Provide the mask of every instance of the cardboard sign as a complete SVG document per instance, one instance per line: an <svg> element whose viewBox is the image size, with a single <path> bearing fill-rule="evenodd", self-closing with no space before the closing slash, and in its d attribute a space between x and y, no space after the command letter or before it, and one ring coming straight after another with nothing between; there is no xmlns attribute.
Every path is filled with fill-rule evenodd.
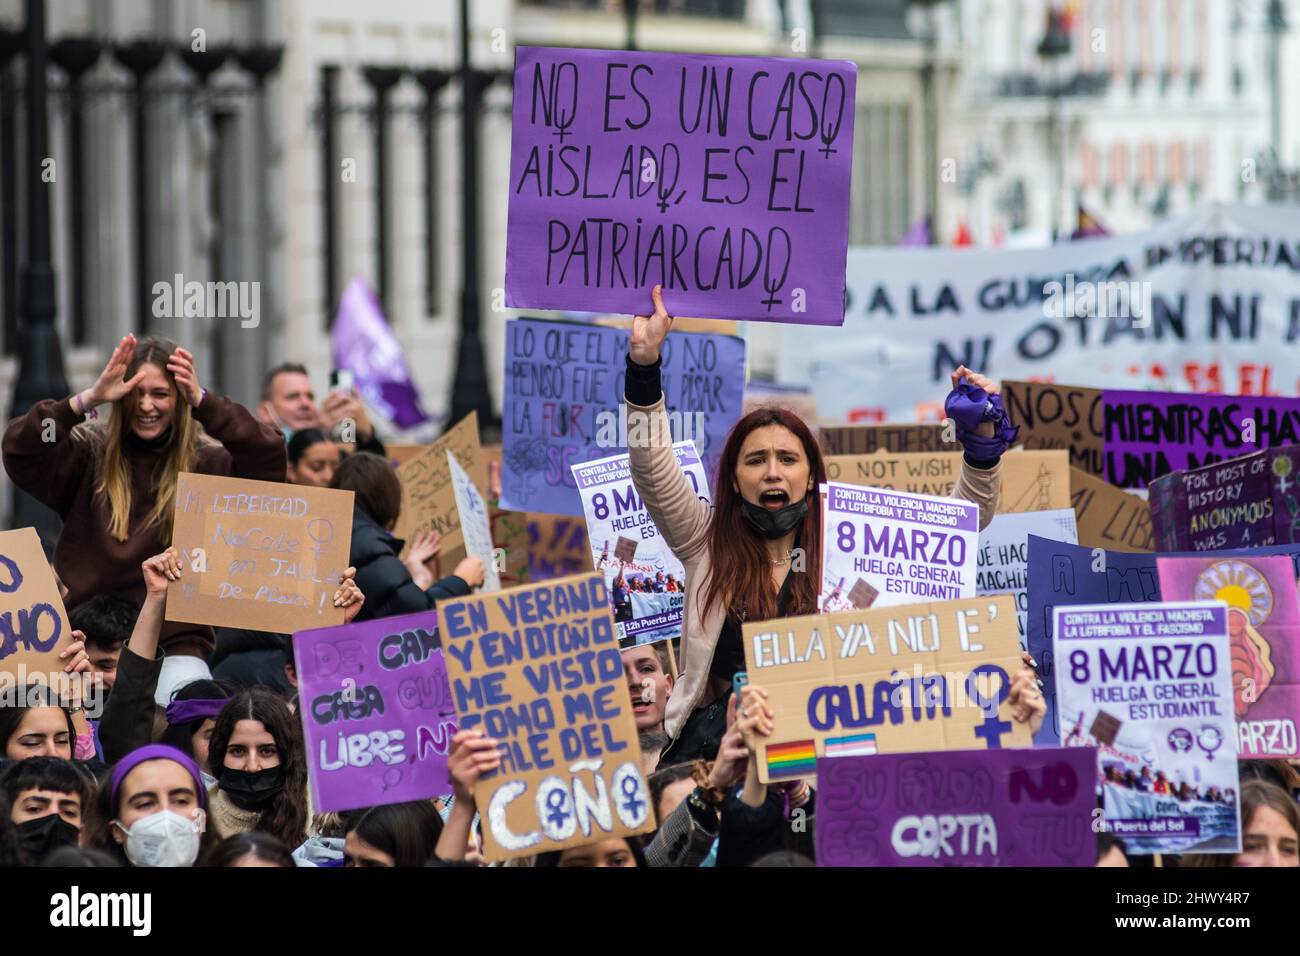
<svg viewBox="0 0 1300 956"><path fill-rule="evenodd" d="M1098 389L1034 382L1004 380L1001 384L1004 404L1011 422L1021 428L1015 444L1028 449L1066 449L1069 453L1069 465L1099 477L1104 471L1102 404L1102 392Z"/></svg>
<svg viewBox="0 0 1300 956"><path fill-rule="evenodd" d="M1154 545L1150 510L1147 502L1078 469L1071 467L1070 474L1072 494L1071 503L1076 515L1079 543L1087 547L1130 552L1150 552Z"/></svg>
<svg viewBox="0 0 1300 956"><path fill-rule="evenodd" d="M482 494L456 459L453 452L447 451L447 460L463 541L467 554L477 556L483 563L485 574L482 590L489 592L501 589L496 552L491 534L488 508Z"/></svg>
<svg viewBox="0 0 1300 956"><path fill-rule="evenodd" d="M511 587L528 581L529 550L528 545L528 516L524 513L500 510L498 497L501 456L501 445L489 445L482 448L489 476L488 489L489 520L492 540L505 555L505 566L499 573L502 586Z"/></svg>
<svg viewBox="0 0 1300 956"><path fill-rule="evenodd" d="M1237 853L1241 845L1237 765L1232 757L1235 732L1226 609L1220 602L1168 602L1159 604L1108 604L1056 608L1054 626L1057 695L1062 707L1063 746L1098 747L1106 828L1124 840L1128 854L1177 853ZM1101 727L1102 739L1086 728Z"/></svg>
<svg viewBox="0 0 1300 956"><path fill-rule="evenodd" d="M506 258L507 307L645 314L650 287L662 283L671 314L840 326L843 317L856 76L854 63L797 58L724 57L693 54L516 47Z"/></svg>
<svg viewBox="0 0 1300 956"><path fill-rule="evenodd" d="M1028 608L1028 578L1029 552L1028 539L1030 534L1074 544L1078 542L1074 511L1067 508L1059 510L996 515L986 528L980 532L977 560L976 595L1008 593L1015 598L1021 647L1027 647L1025 621Z"/></svg>
<svg viewBox="0 0 1300 956"><path fill-rule="evenodd" d="M1096 853L1096 837L1091 826L1096 774L1095 750L1058 748L1041 750L1005 750L819 758L817 765L816 853L818 866L1093 866Z"/></svg>
<svg viewBox="0 0 1300 956"><path fill-rule="evenodd" d="M1118 487L1143 488L1160 476L1179 470L1191 469L1267 448L1300 443L1300 398L1287 398L1189 393L1107 390L1103 392L1104 422L1105 478Z"/></svg>
<svg viewBox="0 0 1300 956"><path fill-rule="evenodd" d="M1221 600L1227 604L1234 714L1236 723L1239 758L1300 758L1296 721L1300 718L1300 609L1297 605L1296 575L1292 560L1286 556L1264 556L1248 553L1229 558L1156 557L1162 597L1166 600Z"/></svg>
<svg viewBox="0 0 1300 956"><path fill-rule="evenodd" d="M395 469L428 450L428 445L389 444L384 447L388 458Z"/></svg>
<svg viewBox="0 0 1300 956"><path fill-rule="evenodd" d="M594 569L602 573L611 595L613 611L621 642L625 645L648 643L681 636L686 585L685 568L661 536L632 482L628 455L624 454L577 466L573 469L586 513ZM674 444L676 460L701 500L710 501L709 489L702 462L691 441ZM636 538L623 537L624 533L636 533Z"/></svg>
<svg viewBox="0 0 1300 956"><path fill-rule="evenodd" d="M396 469L402 488L401 510L393 532L394 536L406 542L401 556L406 556L415 537L422 532L433 531L441 536L440 551L428 564L436 580L451 573L467 552L450 471L447 462L447 453L452 452L481 493L487 493L487 465L479 444L477 413L473 411L432 444Z"/></svg>
<svg viewBox="0 0 1300 956"><path fill-rule="evenodd" d="M527 514L528 566L529 580L534 582L559 577L592 571L592 552L585 523L582 519L545 514Z"/></svg>
<svg viewBox="0 0 1300 956"><path fill-rule="evenodd" d="M1160 551L1189 551L1220 550L1300 541L1300 496L1297 492L1297 478L1300 474L1300 444L1267 450L1189 471L1176 471L1156 479L1149 486L1149 505L1156 544Z"/></svg>
<svg viewBox="0 0 1300 956"><path fill-rule="evenodd" d="M630 335L629 331L574 323L518 319L506 323L502 506L513 510L582 516L582 506L571 467L627 450L630 444L651 442L650 417L639 415L628 418L625 400L624 370ZM661 350L661 380L672 441L693 440L710 476L715 473L727 433L741 415L745 372L745 340L730 336L675 333L666 339Z"/></svg>
<svg viewBox="0 0 1300 956"><path fill-rule="evenodd" d="M278 633L287 633L343 623L344 610L333 606L333 595L349 562L354 500L353 492L183 472L179 477L174 515L173 541L187 569L181 580L169 583L165 619Z"/></svg>
<svg viewBox="0 0 1300 956"><path fill-rule="evenodd" d="M1053 746L1060 742L1059 717L1056 706L1054 675L1055 665L1052 643L1052 621L1056 607L1082 604L1158 602L1162 599L1156 556L1151 554L1098 550L1042 538L1031 534L1029 539L1028 608L1025 625L1028 649L1038 663L1038 673L1045 683L1043 690L1048 708L1041 731L1035 739L1038 746ZM1193 556L1211 559L1283 555L1292 561L1296 575L1300 577L1300 544Z"/></svg>
<svg viewBox="0 0 1300 956"><path fill-rule="evenodd" d="M850 601L859 580L879 593L872 606L887 606L974 596L979 514L977 505L957 499L932 497L828 482L823 500L823 540L822 581L818 607L825 613L852 609Z"/></svg>
<svg viewBox="0 0 1300 956"><path fill-rule="evenodd" d="M0 532L0 686L11 679L17 684L37 683L50 684L50 674L62 675L65 663L58 654L70 639L71 631L55 577L33 527Z"/></svg>
<svg viewBox="0 0 1300 956"><path fill-rule="evenodd" d="M502 767L477 782L474 795L484 823L485 857L492 862L653 830L656 825L640 763L640 748L607 590L600 575L594 573L438 603L438 616L455 707L463 729L480 729L501 743Z"/></svg>
<svg viewBox="0 0 1300 956"><path fill-rule="evenodd" d="M951 497L962 466L962 452L878 453L868 455L841 455L826 457L827 478L849 484L889 488L912 493L944 497ZM1000 468L1001 488L997 510L1000 514L1039 511L1070 507L1070 480L1066 451L1017 452L1003 455Z"/></svg>
<svg viewBox="0 0 1300 956"><path fill-rule="evenodd" d="M1029 725L1013 721L1007 700L1012 676L1023 667L1016 633L1014 601L1007 594L993 597L789 618L743 625L743 638L749 681L766 689L775 717L775 735L759 739L756 753L760 779L764 782L813 776L818 756L1030 747Z"/></svg>
<svg viewBox="0 0 1300 956"><path fill-rule="evenodd" d="M900 453L961 451L959 442L945 443L943 439L944 427L938 423L921 424L853 425L824 426L818 429L818 439L823 453L828 456L867 455L879 452Z"/></svg>
<svg viewBox="0 0 1300 956"><path fill-rule="evenodd" d="M451 741L457 730L445 662L439 648L436 613L422 613L299 632L292 636L313 806L317 812L332 812L436 797L451 792L446 768Z"/></svg>

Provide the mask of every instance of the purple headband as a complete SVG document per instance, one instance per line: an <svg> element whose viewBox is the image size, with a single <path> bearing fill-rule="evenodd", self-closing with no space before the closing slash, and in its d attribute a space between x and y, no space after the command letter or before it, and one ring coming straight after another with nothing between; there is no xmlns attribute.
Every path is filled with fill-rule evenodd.
<svg viewBox="0 0 1300 956"><path fill-rule="evenodd" d="M123 780L138 765L147 761L161 759L170 760L183 766L194 780L200 803L205 810L207 806L207 795L199 767L193 759L176 748L165 744L151 744L136 749L120 760L113 768L110 779L111 803L116 808L118 791Z"/></svg>
<svg viewBox="0 0 1300 956"><path fill-rule="evenodd" d="M228 699L195 699L191 700L174 700L167 705L165 714L168 724L173 726L197 720L216 716L228 701Z"/></svg>

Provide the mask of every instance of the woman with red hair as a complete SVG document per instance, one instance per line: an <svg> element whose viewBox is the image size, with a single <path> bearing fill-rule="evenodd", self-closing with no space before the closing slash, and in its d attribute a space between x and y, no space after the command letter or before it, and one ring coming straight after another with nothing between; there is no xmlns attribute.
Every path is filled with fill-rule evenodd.
<svg viewBox="0 0 1300 956"><path fill-rule="evenodd" d="M675 459L660 381L660 347L672 323L657 285L652 293L654 314L634 317L626 373L628 432L649 437L629 446L632 479L662 535L686 569L681 675L668 702L664 728L673 741L661 759L661 766L715 756L726 727L727 699L734 673L745 669L741 622L815 613L821 581L822 516L817 488L827 477L819 445L807 425L795 414L775 406L757 409L740 419L727 437L720 462L712 508L700 499ZM995 383L962 367L955 370L948 409L967 454L952 496L978 504L982 528L994 515L1000 488L999 458L1016 433L1008 421ZM1045 707L1032 670L1017 673L1010 697L1018 720L1040 719Z"/></svg>

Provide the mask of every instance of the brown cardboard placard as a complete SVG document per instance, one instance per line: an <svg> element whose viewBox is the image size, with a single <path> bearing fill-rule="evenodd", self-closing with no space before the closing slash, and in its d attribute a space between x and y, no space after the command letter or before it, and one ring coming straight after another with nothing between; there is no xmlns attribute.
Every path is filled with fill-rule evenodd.
<svg viewBox="0 0 1300 956"><path fill-rule="evenodd" d="M615 559L624 563L631 563L635 558L638 542L620 535L617 540L614 552Z"/></svg>
<svg viewBox="0 0 1300 956"><path fill-rule="evenodd" d="M174 517L173 543L180 552L184 567L181 580L168 585L166 619L279 633L343 624L344 611L331 602L343 572L349 565L354 495L349 491L183 472L178 479Z"/></svg>
<svg viewBox="0 0 1300 956"><path fill-rule="evenodd" d="M493 540L505 554L505 567L499 570L502 586L507 588L528 582L528 529L526 513L501 510L498 506L499 498L493 493L499 487L499 478L494 486L492 475L494 471L499 476L502 451L501 444L481 446L488 477L488 487L489 521Z"/></svg>
<svg viewBox="0 0 1300 956"><path fill-rule="evenodd" d="M1099 710L1092 723L1089 732L1098 742L1109 746L1113 746L1119 730L1122 725L1122 721L1103 710Z"/></svg>
<svg viewBox="0 0 1300 956"><path fill-rule="evenodd" d="M858 578L848 594L849 600L855 608L864 609L871 607L879 594L878 590L862 578Z"/></svg>
<svg viewBox="0 0 1300 956"><path fill-rule="evenodd" d="M1129 552L1151 552L1154 547L1154 534L1148 502L1076 468L1070 467L1072 507L1075 511L1079 546Z"/></svg>
<svg viewBox="0 0 1300 956"><path fill-rule="evenodd" d="M849 484L888 488L913 493L944 497L951 495L963 461L963 452L936 452L932 453L877 453L872 455L830 456L825 459L828 479ZM1067 451L1013 451L1001 456L1001 490L997 513L1009 513L1070 508L1070 482Z"/></svg>
<svg viewBox="0 0 1300 956"><path fill-rule="evenodd" d="M480 729L500 742L501 767L475 785L475 798L483 819L484 857L492 862L654 830L655 817L641 766L641 753L606 586L601 574L591 572L497 592L438 602L439 631L460 729Z"/></svg>
<svg viewBox="0 0 1300 956"><path fill-rule="evenodd" d="M1100 389L1066 385L1018 381L1002 381L1002 395L1011 423L1021 428L1015 444L1031 450L1062 449L1069 451L1069 464L1094 475L1104 475L1104 442L1102 393Z"/></svg>
<svg viewBox="0 0 1300 956"><path fill-rule="evenodd" d="M581 517L535 513L527 513L529 581L536 581L593 570L593 558L585 520Z"/></svg>
<svg viewBox="0 0 1300 956"><path fill-rule="evenodd" d="M918 424L842 425L821 426L818 430L818 439L824 455L863 455L881 452L905 453L918 452L960 451L961 446L955 441L949 444L943 441L944 426L939 423Z"/></svg>
<svg viewBox="0 0 1300 956"><path fill-rule="evenodd" d="M487 464L479 445L477 413L471 412L432 444L397 468L397 475L402 486L401 510L393 534L406 543L402 553L404 558L418 533L431 530L441 535L440 551L428 564L436 580L449 574L466 555L446 454L450 450L486 499L488 493Z"/></svg>
<svg viewBox="0 0 1300 956"><path fill-rule="evenodd" d="M757 738L756 756L761 782L814 776L816 757L868 753L894 753L1032 746L1029 724L1014 722L1004 692L1022 666L1014 596L998 595L961 600L804 616L745 624L742 631L749 682L766 689L775 720L775 734ZM995 694L1002 699L992 714Z"/></svg>
<svg viewBox="0 0 1300 956"><path fill-rule="evenodd" d="M50 674L62 675L66 663L57 656L70 640L71 630L56 580L34 528L25 527L0 533L0 674L11 674L17 683L51 683Z"/></svg>
<svg viewBox="0 0 1300 956"><path fill-rule="evenodd" d="M395 468L399 467L413 458L426 452L430 446L424 445L389 444L385 446L386 455Z"/></svg>

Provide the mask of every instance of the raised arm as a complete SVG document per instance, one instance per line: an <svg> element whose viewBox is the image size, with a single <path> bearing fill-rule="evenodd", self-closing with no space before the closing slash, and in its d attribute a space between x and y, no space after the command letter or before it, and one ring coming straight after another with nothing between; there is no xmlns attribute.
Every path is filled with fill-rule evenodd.
<svg viewBox="0 0 1300 956"><path fill-rule="evenodd" d="M660 379L660 347L672 324L663 303L660 287L656 284L652 293L654 311L651 316L634 316L627 364L625 394L627 407L628 443L632 480L664 539L679 559L685 561L705 547L711 512L710 506L701 500L676 459Z"/></svg>
<svg viewBox="0 0 1300 956"><path fill-rule="evenodd" d="M987 527L997 510L1001 489L1000 460L1009 442L1014 440L1017 429L1011 426L1000 397L1000 384L961 365L952 374L953 389L945 404L945 411L957 427L957 437L965 450L962 466L952 496L979 505L979 529Z"/></svg>
<svg viewBox="0 0 1300 956"><path fill-rule="evenodd" d="M212 438L220 442L231 456L230 475L239 478L283 482L287 471L287 450L283 434L276 428L259 420L250 411L231 399L207 392L199 386L192 353L178 347L168 359L168 371L172 374L183 397L192 407L194 416Z"/></svg>

